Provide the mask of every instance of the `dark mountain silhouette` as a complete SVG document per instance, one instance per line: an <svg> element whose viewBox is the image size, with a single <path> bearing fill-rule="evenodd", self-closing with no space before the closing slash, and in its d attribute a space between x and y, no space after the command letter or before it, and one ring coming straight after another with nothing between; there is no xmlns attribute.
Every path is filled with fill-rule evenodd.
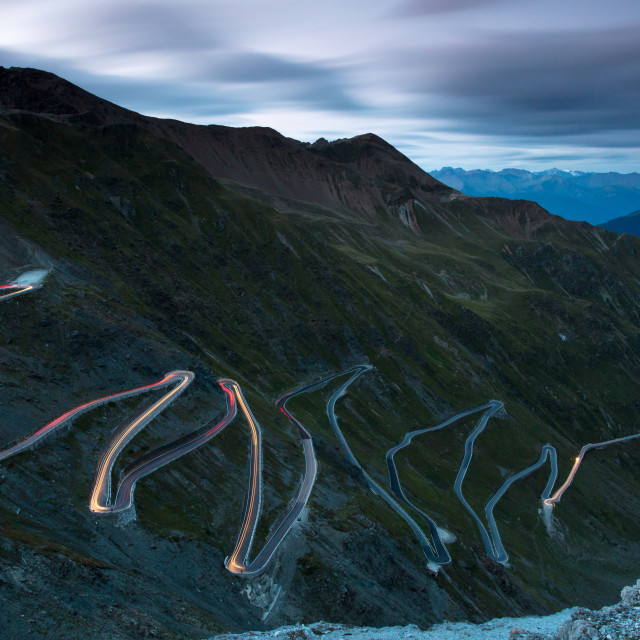
<svg viewBox="0 0 640 640"><path fill-rule="evenodd" d="M627 215L612 219L598 225L617 233L626 233L640 236L640 209Z"/></svg>

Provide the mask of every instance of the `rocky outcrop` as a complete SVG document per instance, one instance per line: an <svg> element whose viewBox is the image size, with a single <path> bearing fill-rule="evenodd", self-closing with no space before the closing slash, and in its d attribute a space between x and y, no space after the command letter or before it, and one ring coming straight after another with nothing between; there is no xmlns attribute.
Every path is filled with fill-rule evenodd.
<svg viewBox="0 0 640 640"><path fill-rule="evenodd" d="M547 635L529 632L520 628L514 628L509 636L509 640L638 640L640 636L640 579L635 585L622 588L620 603L594 611L581 608L572 613L572 619L561 626L556 634Z"/></svg>

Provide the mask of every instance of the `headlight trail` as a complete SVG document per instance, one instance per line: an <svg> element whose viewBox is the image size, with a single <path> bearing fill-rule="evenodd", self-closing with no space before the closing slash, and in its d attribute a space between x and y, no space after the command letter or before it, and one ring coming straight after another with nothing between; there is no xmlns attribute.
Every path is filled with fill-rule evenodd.
<svg viewBox="0 0 640 640"><path fill-rule="evenodd" d="M226 568L233 573L244 574L250 571L247 561L247 557L250 551L259 516L262 497L262 473L261 431L259 423L255 419L246 402L239 386L235 381L228 379L218 381L222 388L230 391L235 397L249 425L251 433L250 450L250 461L249 484L245 511L242 528L235 547L231 555L225 561Z"/></svg>
<svg viewBox="0 0 640 640"><path fill-rule="evenodd" d="M551 495L558 474L557 455L556 448L550 444L543 445L538 461L506 479L500 487L487 502L485 507L488 529L465 498L461 488L472 458L474 442L486 426L488 419L504 406L499 401L491 401L485 405L459 413L436 426L418 430L407 433L401 443L387 451L387 460L391 487L398 498L416 510L426 521L433 537L436 549L422 547L430 561L440 564L450 561L450 557L439 536L437 526L433 520L408 500L400 483L394 459L395 453L409 444L416 435L440 429L465 416L480 410L486 411L465 442L465 454L454 483L454 491L474 520L480 533L487 555L497 562L504 564L508 562L509 557L503 545L493 511L498 502L516 481L526 477L540 468L549 460L551 466L548 481L541 495L541 500L546 511L556 504L571 484L586 453L591 450L634 439L640 437L640 433L593 444L584 445L580 451L566 480L555 493Z"/></svg>
<svg viewBox="0 0 640 640"><path fill-rule="evenodd" d="M194 379L194 373L187 371L175 371L168 374L158 382L102 397L79 406L62 415L19 442L0 451L0 461L34 447L44 438L84 413L112 401L120 400L177 383L177 386L156 402L133 421L117 433L98 463L89 504L90 510L97 513L106 513L123 511L133 506L133 493L138 480L166 464L196 449L216 435L236 417L236 405L234 395L225 389L226 395L227 412L223 419L213 426L210 425L142 457L129 466L119 484L114 504L109 504L111 489L111 472L115 461L127 444L155 417L179 396Z"/></svg>
<svg viewBox="0 0 640 640"><path fill-rule="evenodd" d="M251 430L249 480L242 525L235 547L225 561L226 568L232 573L247 577L255 576L262 572L284 539L309 499L317 474L317 464L311 434L286 408L287 402L296 395L316 389L341 376L352 374L330 397L327 403L327 417L349 462L359 470L372 492L380 497L406 521L414 533L433 570L452 561L435 521L409 501L401 484L395 461L395 454L410 444L415 436L441 429L471 414L482 411L482 416L466 440L464 456L454 483L454 491L477 525L487 556L503 564L509 561L493 513L495 506L513 484L542 467L549 459L551 466L549 477L541 496L547 525L550 521L551 508L557 504L571 484L587 452L640 437L640 433L582 446L565 481L551 496L557 477L557 450L550 444L544 445L538 461L509 477L486 503L485 512L488 529L464 497L462 486L472 459L475 441L485 428L489 419L504 406L500 401L492 400L483 405L460 412L437 425L408 432L400 443L387 451L386 457L391 489L398 499L394 498L364 470L351 450L339 426L335 412L336 402L359 376L371 369L371 365L361 364L298 387L283 394L276 401L276 405L299 431L305 459L305 470L300 488L284 516L253 561L249 559L262 504L262 454L261 429L242 393L238 383L230 379L222 379L218 381L226 397L226 413L221 420L144 455L127 467L117 489L115 500L111 502L112 471L115 462L126 446L144 427L184 392L194 379L192 371L172 371L158 382L102 397L75 407L18 442L0 450L0 462L10 457L34 447L43 439L82 414L104 404L172 385L177 385L116 434L98 462L89 503L90 510L96 513L120 512L133 507L133 495L137 481L166 464L202 446L234 420L239 406ZM0 284L0 302L39 288L41 282L25 277L25 284ZM433 541L429 540L419 525L400 504L398 500L415 510L426 523Z"/></svg>
<svg viewBox="0 0 640 640"><path fill-rule="evenodd" d="M571 484L587 452L593 449L597 449L606 447L615 444L628 441L633 439L640 438L640 433L596 443L590 443L583 446L580 451L578 456L575 458L573 466L566 480L552 496L543 496L543 503L546 507L554 505L560 501L563 495Z"/></svg>
<svg viewBox="0 0 640 640"><path fill-rule="evenodd" d="M177 377L191 376L189 383L193 376L190 372L172 372L159 382L103 397L83 404L65 413L36 431L31 435L6 448L0 450L0 462L10 457L33 447L44 438L84 413L108 402L134 396L153 388L158 388L172 384ZM4 300L27 292L37 288L36 285L27 285L9 284L0 286L0 300ZM16 289L18 290L2 295L4 291Z"/></svg>
<svg viewBox="0 0 640 640"><path fill-rule="evenodd" d="M100 459L98 463L89 504L90 510L94 512L108 512L128 508L131 503L119 509L114 505L110 505L111 483L111 475L113 464L124 448L142 429L171 403L190 385L194 378L194 374L189 371L175 371L166 375L163 380L147 387L134 390L138 393L154 388L160 388L178 382L180 383L145 411L132 422L117 433ZM133 485L130 490L133 492Z"/></svg>
<svg viewBox="0 0 640 640"><path fill-rule="evenodd" d="M337 373L325 377L320 380L298 387L283 394L276 400L276 405L298 430L301 439L305 461L305 470L302 482L298 492L280 523L252 562L248 560L259 517L262 495L262 458L260 425L253 415L242 393L240 386L234 380L220 380L221 386L235 395L251 431L249 483L242 526L234 549L225 561L226 568L232 573L246 577L256 576L264 569L302 511L308 500L315 482L317 471L317 464L311 434L286 407L287 402L296 395L321 387L343 373Z"/></svg>
<svg viewBox="0 0 640 640"><path fill-rule="evenodd" d="M124 511L133 505L133 493L137 481L165 464L199 447L223 429L236 415L236 406L233 394L226 389L227 403L227 412L223 420L211 428L192 434L141 458L128 468L119 485L114 503L110 505L111 485L111 473L115 461L127 444L154 418L179 396L193 382L194 374L189 371L173 371L158 382L102 397L75 407L39 429L29 436L0 451L0 461L35 447L41 440L86 412L112 401L122 400L154 389L158 389L178 383L175 387L123 429L117 433L98 463L89 503L90 510L97 513ZM39 285L0 284L0 301L31 291Z"/></svg>
<svg viewBox="0 0 640 640"><path fill-rule="evenodd" d="M176 379L182 377L178 374L191 373L189 372L174 372L166 375L164 379L159 382L99 398L95 400L85 403L65 413L36 431L31 435L15 444L0 451L0 461L10 457L31 448L44 438L84 413L109 402L122 399L143 393L151 389L164 387L174 383Z"/></svg>
<svg viewBox="0 0 640 640"><path fill-rule="evenodd" d="M124 474L120 481L117 491L116 497L112 506L108 508L109 512L123 511L133 506L133 494L137 481L168 463L193 451L201 446L217 435L229 424L233 421L237 414L235 397L225 388L227 413L222 420L214 425L210 424L173 442L164 445L142 456L125 469Z"/></svg>
<svg viewBox="0 0 640 640"><path fill-rule="evenodd" d="M369 369L370 365L360 365L347 370L330 374L316 381L299 386L280 395L275 404L298 430L302 443L305 460L305 471L300 488L283 519L268 539L253 561L248 560L260 510L262 486L261 480L262 462L260 426L251 411L243 396L239 385L234 380L220 380L221 386L233 392L248 423L251 431L250 460L250 476L243 522L235 548L225 561L226 568L232 573L246 577L251 577L260 573L266 566L305 506L310 496L317 474L317 464L311 434L286 407L288 401L295 396L320 388L336 378L355 371L359 372L340 388L345 389L360 373Z"/></svg>
<svg viewBox="0 0 640 640"><path fill-rule="evenodd" d="M28 292L34 289L34 285L26 285L9 284L5 285L0 285L0 301L9 299Z"/></svg>

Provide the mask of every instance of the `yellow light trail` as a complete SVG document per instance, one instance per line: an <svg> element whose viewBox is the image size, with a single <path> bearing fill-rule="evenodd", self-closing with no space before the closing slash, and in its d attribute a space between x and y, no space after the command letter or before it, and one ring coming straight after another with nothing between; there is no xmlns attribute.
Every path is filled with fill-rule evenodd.
<svg viewBox="0 0 640 640"><path fill-rule="evenodd" d="M309 497L315 481L317 467L311 435L284 407L285 401L293 396L323 384L328 380L321 381L307 385L298 390L286 393L276 401L276 405L298 429L302 442L302 447L305 460L305 471L300 488L289 508L253 560L248 561L260 513L262 489L262 468L261 429L242 393L240 386L234 380L219 380L219 384L228 392L234 394L251 430L250 459L250 476L243 523L233 551L225 560L225 567L232 573L246 577L255 576L263 570L298 518Z"/></svg>
<svg viewBox="0 0 640 640"><path fill-rule="evenodd" d="M581 463L581 457L579 456L575 458L573 466L567 478L560 488L556 491L554 495L550 497L543 500L544 504L548 506L553 505L560 500L562 496L566 490L571 484L576 473Z"/></svg>
<svg viewBox="0 0 640 640"><path fill-rule="evenodd" d="M0 300L4 300L27 292L34 289L34 285L0 285L0 291L8 289L19 289L18 291L14 291L8 294L0 295Z"/></svg>
<svg viewBox="0 0 640 640"><path fill-rule="evenodd" d="M553 496L542 500L545 507L553 506L561 500L562 496L571 484L587 452L593 449L603 448L610 445L628 441L633 439L640 438L640 433L622 437L598 443L584 445L581 449L578 456L575 457L573 466L566 480Z"/></svg>
<svg viewBox="0 0 640 640"><path fill-rule="evenodd" d="M178 371L168 374L162 382L155 386L169 382L174 379L182 379L178 385L155 403L128 426L119 433L109 447L99 462L89 505L91 511L100 513L112 511L112 507L109 503L111 480L111 471L116 459L128 442L154 417L176 398L192 381L194 377L193 373L186 371Z"/></svg>
<svg viewBox="0 0 640 640"><path fill-rule="evenodd" d="M250 427L252 436L252 465L250 493L248 505L245 514L243 526L235 547L226 564L228 570L234 573L242 573L246 568L246 562L250 549L258 518L261 479L260 475L260 436L259 427L245 401L241 390L238 384L231 380L219 381L223 388L227 383L231 387L237 399L243 413ZM252 520L253 527L248 541L247 536L251 528ZM238 563L238 557L242 552L242 560Z"/></svg>

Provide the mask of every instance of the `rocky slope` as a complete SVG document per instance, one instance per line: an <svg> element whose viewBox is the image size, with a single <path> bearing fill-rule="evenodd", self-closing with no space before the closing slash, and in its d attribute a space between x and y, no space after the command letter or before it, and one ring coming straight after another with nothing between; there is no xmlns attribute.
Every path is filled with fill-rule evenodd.
<svg viewBox="0 0 640 640"><path fill-rule="evenodd" d="M640 636L640 580L634 586L624 587L620 595L622 600L617 604L594 611L583 609L566 610L550 616L523 618L500 618L476 625L465 623L442 623L423 631L415 626L383 628L362 628L326 623L290 626L271 631L216 636L220 640L267 640L273 638L304 640L322 637L328 640L342 640L347 636L352 640L371 639L382 640L397 640L407 638L418 640L457 640L462 637L468 640L582 640L586 638L600 640L638 640Z"/></svg>
<svg viewBox="0 0 640 640"><path fill-rule="evenodd" d="M197 374L193 386L125 449L118 472L145 452L215 421L225 410L217 376L236 378L264 429L265 497L255 547L257 551L295 493L304 461L296 432L272 404L283 390L364 361L375 366L338 402L339 421L353 451L371 476L386 486L385 452L407 432L493 398L504 401L507 415L493 421L479 439L464 489L478 513L505 477L535 461L546 441L558 446L562 477L582 444L634 432L639 390L640 240L554 217L530 202L465 197L439 183L374 135L308 145L267 130L195 126L134 115L41 71L0 70L0 271L6 283L31 267L52 269L42 289L0 304L0 372L3 444L9 444L84 401L159 380L168 370L189 369ZM442 619L485 619L505 613L545 613L570 605L602 606L633 578L640 552L638 443L592 453L556 512L553 538L537 513L546 477L542 470L513 486L495 511L511 561L507 567L487 559L475 524L451 490L472 420L433 434L403 451L396 461L410 497L458 538L450 547L453 563L434 577L408 527L371 491L348 463L324 417L329 388L294 399L289 408L313 431L320 471L306 514L262 577L247 582L224 571L223 562L238 535L247 474L248 429L239 419L207 446L143 479L136 490L136 519L97 518L86 508L96 460L115 429L156 397L139 397L85 414L69 430L0 465L0 628L5 636L19 638L54 632L69 638L206 637L218 632L266 628L321 619L359 625L429 625Z"/></svg>

